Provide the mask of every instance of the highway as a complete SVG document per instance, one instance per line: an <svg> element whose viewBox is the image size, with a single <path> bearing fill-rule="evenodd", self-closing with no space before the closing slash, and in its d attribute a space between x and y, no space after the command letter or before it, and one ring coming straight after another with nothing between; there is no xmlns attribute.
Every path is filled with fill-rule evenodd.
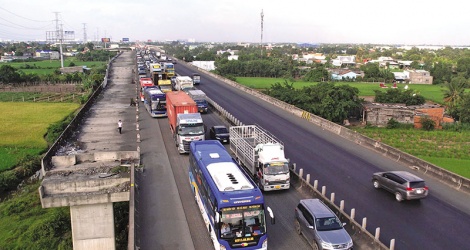
<svg viewBox="0 0 470 250"><path fill-rule="evenodd" d="M188 156L178 154L169 126L167 118L151 118L145 109L139 109L140 116L139 120L142 139L141 146L141 158L145 171L137 176L138 189L136 197L137 211L137 244L142 250L147 249L214 249L206 229L189 185L188 166ZM311 249L307 242L296 234L294 228L294 207L284 207L287 200L290 204L294 204L303 197L293 189L282 192L265 193L267 205L272 207L276 213L276 224L271 226L268 222L269 249L285 249L289 247L294 247L299 250ZM202 115L203 119L208 128L214 125L224 124L228 126L220 116L214 112Z"/></svg>
<svg viewBox="0 0 470 250"><path fill-rule="evenodd" d="M318 127L287 112L247 94L201 72L201 84L197 87L202 90L213 100L245 124L259 124L284 142L287 157L315 179L319 181L319 186L326 186L328 194L334 191L337 205L341 199L345 201L345 211L356 210L356 220L361 222L363 217L367 217L367 229L374 234L376 226L381 228L380 240L388 246L391 239L396 239L395 249L468 249L467 237L470 226L470 195L454 190L434 179L418 174L425 179L430 189L430 196L423 200L396 202L393 195L382 190L375 190L372 186L371 179L372 173L387 170L400 170L413 171L406 167L373 151L366 149ZM269 249L297 248L302 249L307 247L305 240L294 233L293 222L293 210L302 195L292 188L286 192L265 193L268 205L272 207L276 215L276 225L269 227ZM196 69L179 63L175 65L178 75L191 75ZM163 135L171 132L162 129ZM212 122L218 122L215 118ZM182 201L187 199L181 197Z"/></svg>

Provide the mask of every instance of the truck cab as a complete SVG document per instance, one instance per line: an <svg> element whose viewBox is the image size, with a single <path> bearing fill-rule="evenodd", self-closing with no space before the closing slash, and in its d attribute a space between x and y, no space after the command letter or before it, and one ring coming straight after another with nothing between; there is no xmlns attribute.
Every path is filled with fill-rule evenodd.
<svg viewBox="0 0 470 250"><path fill-rule="evenodd" d="M199 73L193 73L191 77L193 80L193 84L195 85L199 85L201 80L201 77Z"/></svg>
<svg viewBox="0 0 470 250"><path fill-rule="evenodd" d="M200 113L189 113L185 114L183 113L177 115L176 137L178 150L180 154L189 152L189 146L192 141L198 141L205 140L205 127Z"/></svg>
<svg viewBox="0 0 470 250"><path fill-rule="evenodd" d="M207 96L206 95L202 90L195 89L191 89L187 91L188 95L195 101L198 107L198 111L201 113L207 113L208 111L208 103L206 99Z"/></svg>

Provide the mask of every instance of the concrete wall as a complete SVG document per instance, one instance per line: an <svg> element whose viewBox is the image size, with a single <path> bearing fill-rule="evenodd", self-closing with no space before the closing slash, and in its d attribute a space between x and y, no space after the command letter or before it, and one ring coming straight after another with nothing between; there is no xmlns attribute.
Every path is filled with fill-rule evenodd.
<svg viewBox="0 0 470 250"><path fill-rule="evenodd" d="M60 167L67 167L86 162L118 161L127 160L136 160L140 159L140 154L136 151L124 151L108 152L104 151L102 152L88 153L72 155L60 156L52 156L51 161L51 166Z"/></svg>

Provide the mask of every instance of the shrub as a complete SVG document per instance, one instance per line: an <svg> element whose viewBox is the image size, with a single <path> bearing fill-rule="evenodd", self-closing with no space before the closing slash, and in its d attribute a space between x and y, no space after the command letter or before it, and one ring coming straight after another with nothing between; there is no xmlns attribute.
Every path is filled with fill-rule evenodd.
<svg viewBox="0 0 470 250"><path fill-rule="evenodd" d="M393 129L398 128L400 127L400 123L396 120L393 118L391 118L387 123L386 128L389 129Z"/></svg>
<svg viewBox="0 0 470 250"><path fill-rule="evenodd" d="M431 131L434 130L435 126L436 125L434 120L433 120L428 117L424 117L422 118L421 119L422 129L427 131Z"/></svg>

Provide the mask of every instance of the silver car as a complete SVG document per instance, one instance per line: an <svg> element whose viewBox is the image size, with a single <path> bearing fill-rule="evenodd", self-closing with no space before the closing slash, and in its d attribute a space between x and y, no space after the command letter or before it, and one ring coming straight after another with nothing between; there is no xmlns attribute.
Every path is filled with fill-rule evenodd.
<svg viewBox="0 0 470 250"><path fill-rule="evenodd" d="M344 228L345 223L342 223L329 207L326 206L323 202L318 199L304 199L300 201L295 210L295 227L297 233L303 235L312 246L314 250L339 250L349 250L353 248L353 242L350 236Z"/></svg>
<svg viewBox="0 0 470 250"><path fill-rule="evenodd" d="M425 181L419 177L415 175L405 171L389 171L387 172L382 172L374 173L372 179L373 186L377 189L382 188L394 194L396 200L400 202L404 200L421 199L427 197L429 190L425 183Z"/></svg>

